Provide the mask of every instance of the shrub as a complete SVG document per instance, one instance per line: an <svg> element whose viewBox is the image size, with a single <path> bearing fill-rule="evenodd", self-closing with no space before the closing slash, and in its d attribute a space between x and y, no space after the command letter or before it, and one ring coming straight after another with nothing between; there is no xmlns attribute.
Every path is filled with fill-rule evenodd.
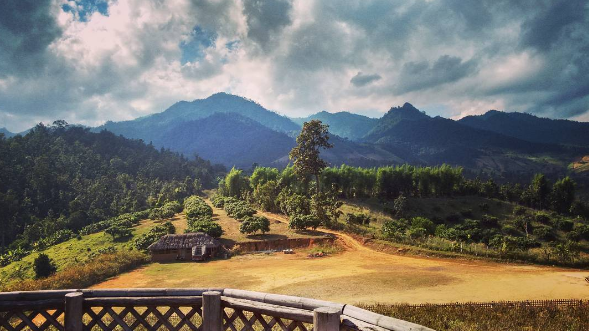
<svg viewBox="0 0 589 331"><path fill-rule="evenodd" d="M537 212L534 217L537 222L546 224L551 222L551 218L547 213L543 212Z"/></svg>
<svg viewBox="0 0 589 331"><path fill-rule="evenodd" d="M359 213L360 214L352 213L348 213L346 216L346 222L349 224L354 224L369 225L371 221L372 218L367 214Z"/></svg>
<svg viewBox="0 0 589 331"><path fill-rule="evenodd" d="M195 218L203 216L207 216L212 217L213 213L212 208L208 205L206 203L203 199L194 195L187 198L184 202L184 210L187 218Z"/></svg>
<svg viewBox="0 0 589 331"><path fill-rule="evenodd" d="M405 219L402 218L396 221L394 220L389 220L384 223L381 230L382 233L385 237L390 238L399 237L403 235L409 226L409 222Z"/></svg>
<svg viewBox="0 0 589 331"><path fill-rule="evenodd" d="M422 229L424 230L426 234L430 234L431 235L435 233L435 225L432 221L427 218L423 217L415 217L411 219L411 229L417 230L418 229ZM416 233L419 231L415 231Z"/></svg>
<svg viewBox="0 0 589 331"><path fill-rule="evenodd" d="M226 201L224 206L225 210L229 216L242 221L245 217L249 217L253 216L257 211L251 207L247 202L241 200L237 200L237 201L229 203Z"/></svg>
<svg viewBox="0 0 589 331"><path fill-rule="evenodd" d="M57 269L54 262L50 259L48 255L41 253L35 258L34 262L33 267L35 274L35 279L45 278L49 276L54 273Z"/></svg>
<svg viewBox="0 0 589 331"><path fill-rule="evenodd" d="M525 207L521 206L515 206L513 210L513 215L518 216L522 216L527 214L527 209Z"/></svg>
<svg viewBox="0 0 589 331"><path fill-rule="evenodd" d="M139 250L145 251L152 244L158 241L162 237L167 234L171 234L175 233L175 228L173 224L168 221L168 222L161 224L155 226L146 233L142 235L135 239L134 246Z"/></svg>
<svg viewBox="0 0 589 331"><path fill-rule="evenodd" d="M545 225L541 225L534 228L533 233L538 239L548 241L553 240L555 239L555 235L552 227Z"/></svg>
<svg viewBox="0 0 589 331"><path fill-rule="evenodd" d="M25 291L57 289L86 288L119 274L133 269L148 262L149 260L148 256L138 251L124 251L113 253L100 255L82 264L73 265L46 278L35 280L27 280L10 285L2 289L5 291Z"/></svg>
<svg viewBox="0 0 589 331"><path fill-rule="evenodd" d="M222 236L224 232L220 225L210 220L204 220L197 220L189 222L187 230L186 228L186 233L198 232L202 232L207 234L213 237L217 238Z"/></svg>
<svg viewBox="0 0 589 331"><path fill-rule="evenodd" d="M558 229L563 231L568 232L572 230L574 226L574 222L570 220L566 220L558 218L553 218L552 221L553 226Z"/></svg>
<svg viewBox="0 0 589 331"><path fill-rule="evenodd" d="M120 224L115 224L105 230L105 232L113 237L113 240L119 240L123 239L128 238L132 235L132 231L131 228L125 226Z"/></svg>
<svg viewBox="0 0 589 331"><path fill-rule="evenodd" d="M139 220L147 218L151 210L139 211L141 212L129 213L123 214L109 219L91 224L83 228L80 232L81 235L86 235L103 231L112 226L116 224L129 224L131 225L126 225L127 227L134 224L138 224Z"/></svg>
<svg viewBox="0 0 589 331"><path fill-rule="evenodd" d="M217 208L223 208L224 206L225 200L226 198L220 195L215 195L211 200L212 205Z"/></svg>
<svg viewBox="0 0 589 331"><path fill-rule="evenodd" d="M245 217L243 221L240 226L240 233L251 234L255 233L259 231L263 234L270 231L270 224L269 220L265 217L261 216L253 216L249 217Z"/></svg>
<svg viewBox="0 0 589 331"><path fill-rule="evenodd" d="M488 228L497 227L499 226L499 223L498 218L490 215L483 215L481 218L481 225Z"/></svg>
<svg viewBox="0 0 589 331"><path fill-rule="evenodd" d="M310 215L311 211L310 199L305 196L299 194L293 193L287 190L282 190L279 194L277 199L278 207L281 212L289 216L296 215Z"/></svg>
<svg viewBox="0 0 589 331"><path fill-rule="evenodd" d="M502 231L507 234L513 236L520 236L521 234L521 232L514 226L509 224L502 226Z"/></svg>
<svg viewBox="0 0 589 331"><path fill-rule="evenodd" d="M295 215L290 217L289 224L289 228L297 230L304 230L308 228L316 229L320 224L322 222L315 217L311 215Z"/></svg>

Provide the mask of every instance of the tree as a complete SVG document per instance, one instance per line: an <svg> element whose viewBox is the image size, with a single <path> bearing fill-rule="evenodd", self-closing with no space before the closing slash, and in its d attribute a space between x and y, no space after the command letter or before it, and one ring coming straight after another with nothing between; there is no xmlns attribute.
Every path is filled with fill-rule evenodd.
<svg viewBox="0 0 589 331"><path fill-rule="evenodd" d="M552 208L556 211L560 213L568 213L571 211L571 207L575 199L575 182L568 176L554 183L552 190L551 198Z"/></svg>
<svg viewBox="0 0 589 331"><path fill-rule="evenodd" d="M289 159L294 160L294 165L295 173L300 177L304 178L309 175L313 175L316 180L316 188L318 194L320 191L320 187L319 176L323 169L327 167L327 163L320 157L320 148L327 149L334 147L329 143L328 126L323 124L318 120L312 120L304 123L302 130L296 140L297 145L289 152Z"/></svg>
<svg viewBox="0 0 589 331"><path fill-rule="evenodd" d="M550 187L549 183L544 174L536 174L533 179L530 187L532 203L535 208L543 209L548 206L548 202L550 191Z"/></svg>
<svg viewBox="0 0 589 331"><path fill-rule="evenodd" d="M393 209L396 217L403 217L405 214L407 207L407 198L403 195L398 196L394 201Z"/></svg>
<svg viewBox="0 0 589 331"><path fill-rule="evenodd" d="M270 224L269 220L265 217L261 216L252 216L250 217L246 217L243 221L240 226L240 232L246 234L251 234L255 233L259 231L263 234L270 231Z"/></svg>
<svg viewBox="0 0 589 331"><path fill-rule="evenodd" d="M33 267L34 269L35 275L37 279L44 278L48 277L56 271L56 267L54 262L50 259L48 255L41 253L35 258Z"/></svg>

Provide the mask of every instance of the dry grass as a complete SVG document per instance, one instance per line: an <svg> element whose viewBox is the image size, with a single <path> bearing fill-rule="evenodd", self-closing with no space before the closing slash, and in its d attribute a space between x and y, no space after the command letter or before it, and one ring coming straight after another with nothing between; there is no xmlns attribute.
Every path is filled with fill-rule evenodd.
<svg viewBox="0 0 589 331"><path fill-rule="evenodd" d="M398 305L392 306L383 305L369 308L378 313L412 322L438 330L459 331L490 331L513 330L540 331L576 331L589 330L589 305L584 305L577 307L546 307L500 306L492 308L485 308L467 305L454 307L431 306L416 308L405 305Z"/></svg>

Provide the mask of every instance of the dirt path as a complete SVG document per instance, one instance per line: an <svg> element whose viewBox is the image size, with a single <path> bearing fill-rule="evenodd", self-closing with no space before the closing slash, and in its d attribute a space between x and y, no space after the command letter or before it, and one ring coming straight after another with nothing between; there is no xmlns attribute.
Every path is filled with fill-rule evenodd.
<svg viewBox="0 0 589 331"><path fill-rule="evenodd" d="M481 261L470 261L393 255L376 251L364 246L351 237L334 231L321 230L339 235L347 248L343 253L325 258L307 258L305 253L300 251L293 255L275 254L244 255L225 260L220 260L203 263L173 263L163 264L155 263L97 285L101 288L146 287L228 287L303 296L350 303L367 302L378 302L439 303L443 302L517 300L566 298L589 299L589 285L583 278L589 275L589 271L526 265L512 265ZM283 215L261 213L267 217L284 222L288 221Z"/></svg>

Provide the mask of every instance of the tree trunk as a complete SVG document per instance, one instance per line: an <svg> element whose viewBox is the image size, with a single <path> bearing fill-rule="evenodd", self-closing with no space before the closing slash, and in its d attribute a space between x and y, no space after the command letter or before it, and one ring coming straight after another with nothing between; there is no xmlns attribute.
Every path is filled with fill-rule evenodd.
<svg viewBox="0 0 589 331"><path fill-rule="evenodd" d="M319 194L320 192L320 185L319 174L315 174L316 180L316 193Z"/></svg>

